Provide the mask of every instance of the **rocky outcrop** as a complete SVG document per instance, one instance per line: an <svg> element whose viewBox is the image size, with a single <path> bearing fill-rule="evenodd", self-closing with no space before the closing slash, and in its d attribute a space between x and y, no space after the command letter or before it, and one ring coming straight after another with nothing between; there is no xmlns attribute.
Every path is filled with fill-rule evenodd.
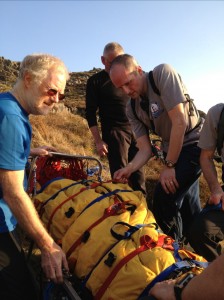
<svg viewBox="0 0 224 300"><path fill-rule="evenodd" d="M85 104L85 97L86 83L89 77L101 70L100 68L93 68L92 70L83 72L71 72L69 81L67 83L65 91L66 96L64 104L70 111L74 113L82 110ZM17 79L20 65L20 62L14 62L4 58L5 57L0 57L0 92L2 92L10 89Z"/></svg>

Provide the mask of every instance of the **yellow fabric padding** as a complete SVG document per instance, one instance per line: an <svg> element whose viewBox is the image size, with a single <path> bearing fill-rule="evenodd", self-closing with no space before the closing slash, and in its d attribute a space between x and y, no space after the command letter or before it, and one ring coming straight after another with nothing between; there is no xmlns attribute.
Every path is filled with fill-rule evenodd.
<svg viewBox="0 0 224 300"><path fill-rule="evenodd" d="M140 253L127 262L118 272L105 292L101 299L103 300L110 299L119 300L123 299L136 300L147 285L158 275L164 270L176 262L173 255L173 251L164 249L160 247L154 247L153 249L149 249ZM121 241L113 248L109 251L117 258L111 268L104 263L108 257L108 253L102 258L100 262L94 270L87 282L87 286L92 292L95 297L98 291L117 264L131 252L138 248L140 245L140 239L143 235L147 235L157 241L160 234L152 227L143 227L133 234L131 239L126 241ZM196 260L205 261L202 257L195 255ZM180 251L184 257L188 257L184 250L180 250Z"/></svg>
<svg viewBox="0 0 224 300"><path fill-rule="evenodd" d="M56 198L49 201L47 203L41 211L41 218L45 226L49 231L51 235L56 241L61 240L64 235L68 229L74 222L85 207L92 201L98 197L102 195L95 192L95 189L88 188L84 185L79 183L68 188L62 191L58 194ZM39 194L34 197L35 204L38 202L42 204L58 191L68 186L75 182L70 180L65 179L61 179L53 182L46 187L43 192ZM66 213L72 208L74 212L70 217L66 217ZM71 196L74 195L68 202L67 199ZM50 220L53 214L53 217L51 221ZM41 208L40 204L38 207ZM64 202L63 206L61 204Z"/></svg>
<svg viewBox="0 0 224 300"><path fill-rule="evenodd" d="M61 179L50 183L42 192L33 198L36 206L40 213L43 222L53 238L57 241L61 241L63 250L66 253L71 272L75 274L79 279L84 278L92 272L87 282L87 287L95 297L105 281L120 261L133 251L141 247L142 237L149 236L155 244L160 236L164 236L157 228L156 222L152 212L148 209L146 200L143 194L139 191L134 191L126 184L106 182L97 182L86 184L77 183L69 188L68 186L75 182L65 179ZM142 252L138 254L128 261L121 268L113 279L100 299L109 300L136 300L142 292L153 279L164 270L175 262L175 259L172 250L165 249L160 245ZM180 249L178 253L182 259L187 258L205 262L204 258L184 249ZM127 239L117 240L117 234L124 236L131 226L137 227L138 224L138 229ZM108 266L105 262L108 258L110 252L114 255L115 259L112 265ZM197 267L193 270L197 274L204 270ZM50 197L58 192L60 191L54 199L47 201ZM115 194L112 192L118 190Z"/></svg>

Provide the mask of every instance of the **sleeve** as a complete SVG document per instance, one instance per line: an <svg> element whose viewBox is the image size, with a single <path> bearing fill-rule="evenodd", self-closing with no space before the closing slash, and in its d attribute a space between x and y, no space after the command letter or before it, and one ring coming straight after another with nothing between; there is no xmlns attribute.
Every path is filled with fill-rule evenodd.
<svg viewBox="0 0 224 300"><path fill-rule="evenodd" d="M137 119L133 111L131 104L131 100L129 100L126 107L126 114L128 118L129 122L131 126L131 128L134 134L136 139L140 138L141 136L148 135L149 132L148 131L144 123L139 120L141 119Z"/></svg>
<svg viewBox="0 0 224 300"><path fill-rule="evenodd" d="M26 163L27 159L26 157L27 151L26 147L30 144L25 132L24 125L20 118L14 115L5 115L1 121L0 132L0 168L4 169L13 170L24 170Z"/></svg>
<svg viewBox="0 0 224 300"><path fill-rule="evenodd" d="M98 107L98 101L99 97L98 97L96 81L91 77L90 77L87 82L86 91L86 117L88 124L89 127L92 127L97 125L97 116L96 118Z"/></svg>
<svg viewBox="0 0 224 300"><path fill-rule="evenodd" d="M187 90L182 81L181 78L173 67L167 64L162 64L154 68L153 72L155 83L160 92L162 101L165 108L168 111L172 109L177 105L180 103L182 103L186 102L186 99L185 94L187 94Z"/></svg>
<svg viewBox="0 0 224 300"><path fill-rule="evenodd" d="M214 150L216 149L217 141L217 129L220 112L218 115L216 111L215 112L215 107L211 107L213 108L210 108L206 116L206 118L200 134L200 137L198 145L201 149L210 150Z"/></svg>

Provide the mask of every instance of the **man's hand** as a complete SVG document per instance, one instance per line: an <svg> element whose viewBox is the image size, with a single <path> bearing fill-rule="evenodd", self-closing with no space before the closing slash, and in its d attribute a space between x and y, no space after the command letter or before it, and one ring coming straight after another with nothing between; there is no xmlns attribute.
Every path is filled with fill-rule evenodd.
<svg viewBox="0 0 224 300"><path fill-rule="evenodd" d="M175 293L174 295L174 290L175 280L171 280L173 279L170 280L159 282L156 284L154 286L150 291L149 295L151 295L155 297L156 299L161 300L176 300Z"/></svg>
<svg viewBox="0 0 224 300"><path fill-rule="evenodd" d="M127 183L128 183L128 179L132 173L130 166L131 165L130 163L125 167L123 168L118 170L114 173L113 180L118 182Z"/></svg>
<svg viewBox="0 0 224 300"><path fill-rule="evenodd" d="M65 254L64 253L60 247L54 242L49 250L47 247L45 247L41 249L41 265L47 279L51 280L56 283L61 283L63 282L63 278L62 269L63 268L67 271L69 270L68 265Z"/></svg>
<svg viewBox="0 0 224 300"><path fill-rule="evenodd" d="M224 210L224 193L221 188L220 186L220 191L219 191L212 193L211 194L208 200L208 204L211 205L216 205L220 203L221 201L222 205L222 210Z"/></svg>
<svg viewBox="0 0 224 300"><path fill-rule="evenodd" d="M30 155L33 156L48 156L46 155L53 156L48 152L57 152L57 149L53 147L49 146L43 146L36 148L32 148L30 151Z"/></svg>
<svg viewBox="0 0 224 300"><path fill-rule="evenodd" d="M159 179L164 190L167 194L171 193L174 194L179 186L179 185L176 179L175 173L175 169L173 168L164 167L160 174L160 178Z"/></svg>
<svg viewBox="0 0 224 300"><path fill-rule="evenodd" d="M108 152L108 145L103 141L102 141L96 144L96 146L97 152L99 156L106 156Z"/></svg>

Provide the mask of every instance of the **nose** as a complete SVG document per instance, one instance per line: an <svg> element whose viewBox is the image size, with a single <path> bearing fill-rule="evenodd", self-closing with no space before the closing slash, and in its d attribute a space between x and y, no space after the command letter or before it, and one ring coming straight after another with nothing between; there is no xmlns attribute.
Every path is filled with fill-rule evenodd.
<svg viewBox="0 0 224 300"><path fill-rule="evenodd" d="M122 86L122 89L124 93L128 95L130 93L130 89L126 86Z"/></svg>
<svg viewBox="0 0 224 300"><path fill-rule="evenodd" d="M59 93L55 94L55 95L51 97L51 101L57 103L59 103Z"/></svg>

